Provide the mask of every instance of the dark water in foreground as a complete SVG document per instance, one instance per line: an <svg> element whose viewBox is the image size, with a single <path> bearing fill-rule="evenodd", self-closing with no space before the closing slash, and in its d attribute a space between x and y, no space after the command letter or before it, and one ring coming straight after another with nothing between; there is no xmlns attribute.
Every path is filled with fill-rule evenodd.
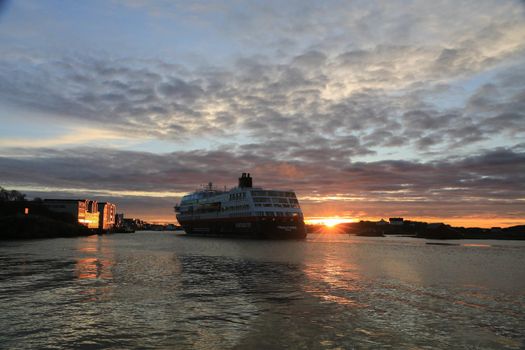
<svg viewBox="0 0 525 350"><path fill-rule="evenodd" d="M424 240L405 238L363 238L331 235L310 235L306 241L279 242L181 237L172 233L142 232L129 235L94 236L86 238L0 242L0 347L8 349L57 348L61 349L144 348L248 349L297 348L311 349L382 348L426 349L431 348L525 348L525 242L493 241L460 241L458 246L427 245Z"/></svg>

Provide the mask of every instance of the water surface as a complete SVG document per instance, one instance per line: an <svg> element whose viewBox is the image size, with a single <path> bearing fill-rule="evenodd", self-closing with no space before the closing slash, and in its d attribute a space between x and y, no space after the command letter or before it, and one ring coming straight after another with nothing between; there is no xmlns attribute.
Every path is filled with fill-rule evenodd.
<svg viewBox="0 0 525 350"><path fill-rule="evenodd" d="M369 348L498 348L517 349L525 347L525 242L509 241L453 241L453 245L433 245L430 241L408 238L391 238L351 237L344 235L309 235L306 241L268 241L196 238L161 232L139 232L134 234L120 234L79 238L0 242L0 347L9 349L50 348L59 349L160 348L195 349L300 348L306 349Z"/></svg>

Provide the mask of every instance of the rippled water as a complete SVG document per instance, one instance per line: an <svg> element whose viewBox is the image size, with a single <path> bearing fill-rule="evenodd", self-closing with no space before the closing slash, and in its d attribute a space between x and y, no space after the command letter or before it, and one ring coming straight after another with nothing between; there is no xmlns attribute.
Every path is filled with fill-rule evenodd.
<svg viewBox="0 0 525 350"><path fill-rule="evenodd" d="M493 241L458 241L454 246L428 245L427 241L407 238L362 238L337 235L310 235L306 241L265 241L195 238L160 232L141 232L129 235L121 234L83 238L0 242L0 347L8 349L51 348L65 349L144 348L248 349L297 348L311 349L362 348L503 348L514 349L525 348L525 242Z"/></svg>

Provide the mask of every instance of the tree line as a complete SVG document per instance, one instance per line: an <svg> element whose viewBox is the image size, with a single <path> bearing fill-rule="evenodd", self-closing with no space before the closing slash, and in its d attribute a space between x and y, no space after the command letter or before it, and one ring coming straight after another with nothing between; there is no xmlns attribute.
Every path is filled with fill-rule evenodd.
<svg viewBox="0 0 525 350"><path fill-rule="evenodd" d="M7 190L0 186L0 202L15 201L25 201L26 199L26 195L18 191L14 190Z"/></svg>

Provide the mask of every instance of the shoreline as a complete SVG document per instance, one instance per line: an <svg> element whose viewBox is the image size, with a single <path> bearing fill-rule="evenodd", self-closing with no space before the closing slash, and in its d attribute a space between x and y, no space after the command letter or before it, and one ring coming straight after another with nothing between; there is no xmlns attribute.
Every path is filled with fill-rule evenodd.
<svg viewBox="0 0 525 350"><path fill-rule="evenodd" d="M20 240L37 239L54 238L77 237L83 237L97 234L97 232L89 229L84 226L74 223L65 222L47 217L34 215L26 216L13 215L0 218L0 240Z"/></svg>

